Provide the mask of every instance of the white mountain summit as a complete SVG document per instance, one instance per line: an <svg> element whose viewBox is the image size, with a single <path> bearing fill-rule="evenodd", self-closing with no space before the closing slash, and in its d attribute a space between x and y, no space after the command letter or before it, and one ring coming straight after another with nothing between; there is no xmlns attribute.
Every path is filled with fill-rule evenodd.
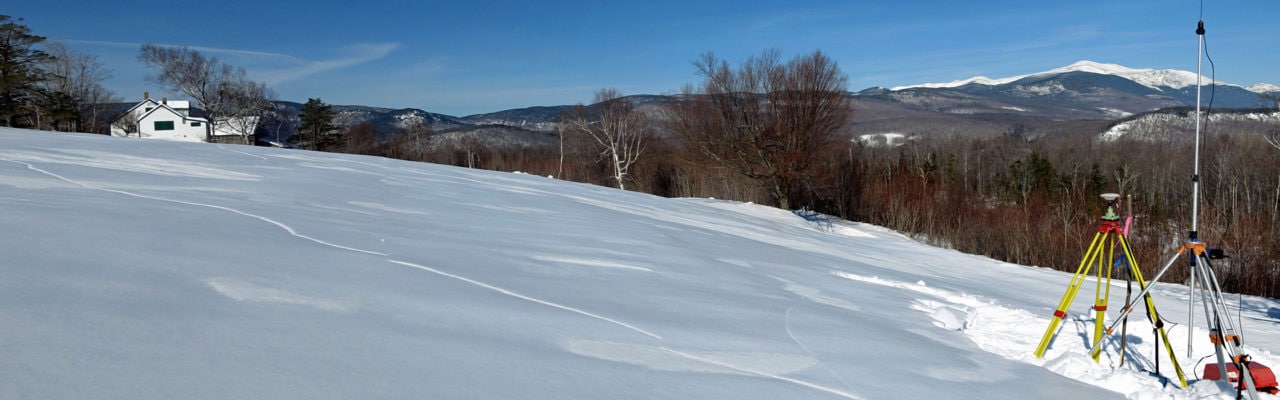
<svg viewBox="0 0 1280 400"><path fill-rule="evenodd" d="M1259 83L1249 86L1247 89L1253 92L1260 93L1275 93L1280 92L1280 86L1272 84L1264 83Z"/></svg>
<svg viewBox="0 0 1280 400"><path fill-rule="evenodd" d="M1168 88L1178 89L1195 85L1197 75L1193 72L1171 69L1135 69L1116 64L1102 63L1084 60L1070 65L1038 73L995 79L980 76L946 83L930 83L917 85L894 87L893 91L914 88L949 88L958 87L970 84L993 85L1007 84L1024 78L1053 75L1071 72L1085 72L1118 76L1155 89ZM1267 84L1257 84L1246 89L1259 93L1280 90L1278 86ZM1208 77L1201 77L1201 84L1208 84L1212 82ZM1226 83L1217 82L1220 86Z"/></svg>

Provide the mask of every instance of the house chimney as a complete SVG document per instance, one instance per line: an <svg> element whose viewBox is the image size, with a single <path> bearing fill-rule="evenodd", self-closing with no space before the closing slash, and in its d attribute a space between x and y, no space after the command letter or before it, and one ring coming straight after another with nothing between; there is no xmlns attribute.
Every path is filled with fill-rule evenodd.
<svg viewBox="0 0 1280 400"><path fill-rule="evenodd" d="M163 105L167 105L167 97L162 97L162 103Z"/></svg>
<svg viewBox="0 0 1280 400"><path fill-rule="evenodd" d="M144 100L150 99L149 98L149 92L145 91L144 92Z"/></svg>

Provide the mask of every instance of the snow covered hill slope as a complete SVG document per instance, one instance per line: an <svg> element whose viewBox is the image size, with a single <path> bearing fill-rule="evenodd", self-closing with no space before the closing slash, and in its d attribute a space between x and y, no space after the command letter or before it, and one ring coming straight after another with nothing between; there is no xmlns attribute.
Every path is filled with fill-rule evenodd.
<svg viewBox="0 0 1280 400"><path fill-rule="evenodd" d="M1089 360L1083 338L1093 328L1086 299L1079 299L1044 360L1031 355L1070 275L926 247L885 229L859 224L815 225L780 209L705 199L668 199L528 175L464 169L376 158L224 145L157 142L0 128L0 394L0 398L270 399L928 399L1231 398L1234 393L1213 382L1195 381L1188 390L1166 385L1147 371L1155 368L1149 327L1138 317L1130 322L1130 358L1121 369L1112 344L1099 364ZM1245 298L1242 311L1250 352L1263 363L1280 366L1280 305L1273 299ZM1185 289L1159 284L1155 293L1175 344L1187 341ZM1196 353L1179 359L1188 371L1211 352L1202 327L1195 329Z"/></svg>

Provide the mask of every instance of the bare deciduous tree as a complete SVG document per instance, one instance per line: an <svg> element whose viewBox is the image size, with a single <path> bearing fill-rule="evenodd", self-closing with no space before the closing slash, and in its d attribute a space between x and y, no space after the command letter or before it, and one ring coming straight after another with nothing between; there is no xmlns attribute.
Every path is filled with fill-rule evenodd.
<svg viewBox="0 0 1280 400"><path fill-rule="evenodd" d="M1268 106L1276 108L1277 111L1280 111L1280 92L1269 93L1261 94L1260 97L1264 106ZM1280 129L1272 129L1264 133L1264 137L1267 141L1270 144L1280 150Z"/></svg>
<svg viewBox="0 0 1280 400"><path fill-rule="evenodd" d="M597 160L607 160L612 172L612 178L619 189L625 190L625 182L632 167L642 156L654 136L647 117L636 109L630 99L626 98L616 89L609 88L596 91L594 99L595 112L579 104L565 122L568 127L561 132L588 137L598 152Z"/></svg>
<svg viewBox="0 0 1280 400"><path fill-rule="evenodd" d="M368 121L364 121L348 128L341 135L343 139L339 152L351 154L376 155L382 155L382 145L377 126L373 123Z"/></svg>
<svg viewBox="0 0 1280 400"><path fill-rule="evenodd" d="M45 59L42 65L47 78L41 85L43 90L52 98L64 100L66 104L61 104L67 114L66 126L60 126L55 122L50 128L57 130L62 129L84 132L102 133L106 128L103 112L108 103L116 103L123 100L104 87L102 83L111 77L111 71L93 55L75 52L62 42L47 42L44 49L50 58Z"/></svg>
<svg viewBox="0 0 1280 400"><path fill-rule="evenodd" d="M416 121L403 127L399 133L388 143L387 153L388 157L405 160L416 161L426 161L429 152L430 138L433 133L432 129L429 124L420 121Z"/></svg>
<svg viewBox="0 0 1280 400"><path fill-rule="evenodd" d="M813 170L817 156L834 142L850 123L852 116L850 101L846 96L847 78L834 61L819 51L795 58L786 64L780 63L778 50L769 50L748 59L736 68L708 53L693 63L704 80L700 87L686 87L683 101L676 105L669 116L672 132L687 146L722 165L758 182L771 196L779 208L790 209L793 197Z"/></svg>
<svg viewBox="0 0 1280 400"><path fill-rule="evenodd" d="M263 83L245 80L237 84L227 85L223 93L227 106L221 110L222 116L221 122L232 132L241 136L246 144L253 144L253 139L263 115L272 105L269 99L276 96ZM210 120L215 121L211 116Z"/></svg>
<svg viewBox="0 0 1280 400"><path fill-rule="evenodd" d="M284 143L279 134L283 131L287 131L285 127L291 127L291 129L296 131L299 120L298 110L290 106L274 103L270 103L264 112L261 124L272 134L274 143L278 145Z"/></svg>
<svg viewBox="0 0 1280 400"><path fill-rule="evenodd" d="M218 125L236 118L253 123L233 124L232 129L245 137L246 143L249 143L258 118L267 107L269 94L265 84L248 79L246 70L222 62L216 58L186 47L167 47L151 44L143 44L138 58L144 63L160 70L150 79L155 82L185 93L197 102L208 118L215 131Z"/></svg>

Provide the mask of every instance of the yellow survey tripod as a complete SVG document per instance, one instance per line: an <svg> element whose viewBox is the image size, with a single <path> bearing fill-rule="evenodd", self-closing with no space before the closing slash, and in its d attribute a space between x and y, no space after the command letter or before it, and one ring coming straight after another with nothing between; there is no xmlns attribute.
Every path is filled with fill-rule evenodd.
<svg viewBox="0 0 1280 400"><path fill-rule="evenodd" d="M1092 308L1096 313L1094 334L1092 344L1094 351L1091 355L1095 361L1099 361L1101 341L1105 334L1110 334L1111 329L1104 331L1105 315L1110 294L1112 271L1115 266L1122 263L1128 266L1128 271L1142 290L1139 296L1143 298L1150 319L1157 332L1157 341L1163 340L1165 348L1176 371L1182 387L1187 387L1186 379L1169 343L1166 331L1149 293L1139 267L1121 227L1120 220L1114 209L1116 201L1121 195L1113 193L1105 193L1100 196L1106 202L1107 210L1101 218L1098 230L1080 263L1064 295L1054 312L1053 317L1035 352L1036 357L1043 358L1049 344L1055 336L1072 302L1092 270L1096 267L1096 281L1095 302ZM1123 259L1116 263L1116 248L1121 250ZM1159 363L1157 358L1156 370L1158 374Z"/></svg>

